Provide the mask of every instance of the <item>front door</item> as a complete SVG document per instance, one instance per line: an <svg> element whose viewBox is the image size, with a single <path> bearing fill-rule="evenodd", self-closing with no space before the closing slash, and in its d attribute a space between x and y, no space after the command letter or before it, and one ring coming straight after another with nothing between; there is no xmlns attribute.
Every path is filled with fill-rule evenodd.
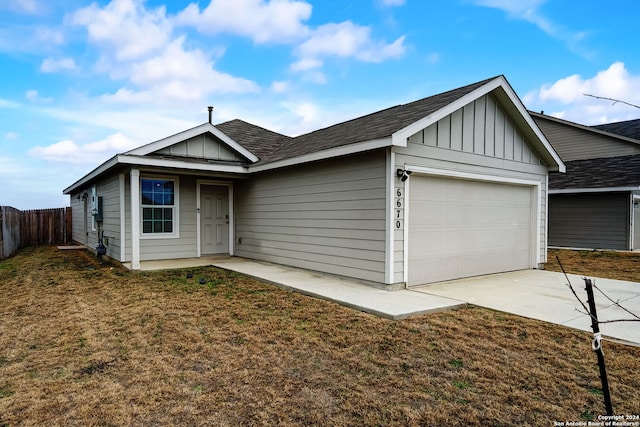
<svg viewBox="0 0 640 427"><path fill-rule="evenodd" d="M202 185L201 190L200 213L201 241L201 255L229 253L229 206L228 187L224 186L206 185Z"/></svg>

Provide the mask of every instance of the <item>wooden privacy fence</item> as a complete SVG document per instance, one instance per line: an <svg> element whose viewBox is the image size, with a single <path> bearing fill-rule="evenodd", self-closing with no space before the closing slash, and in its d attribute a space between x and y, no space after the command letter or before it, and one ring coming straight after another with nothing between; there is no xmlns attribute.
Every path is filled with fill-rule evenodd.
<svg viewBox="0 0 640 427"><path fill-rule="evenodd" d="M21 247L33 246L63 244L71 241L72 216L70 207L63 208L30 210L22 211L9 207L3 206L0 211L0 260L10 256Z"/></svg>

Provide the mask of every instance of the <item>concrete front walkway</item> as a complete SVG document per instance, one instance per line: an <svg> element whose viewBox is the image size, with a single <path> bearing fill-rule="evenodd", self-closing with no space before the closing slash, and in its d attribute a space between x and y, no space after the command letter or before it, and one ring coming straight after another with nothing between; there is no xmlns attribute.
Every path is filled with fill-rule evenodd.
<svg viewBox="0 0 640 427"><path fill-rule="evenodd" d="M234 257L214 260L213 266L238 272L272 283L284 288L294 290L304 294L328 300L366 312L391 319L400 319L415 315L455 308L466 304L462 301L450 298L406 290L390 291L375 288L371 286L348 279L275 264Z"/></svg>

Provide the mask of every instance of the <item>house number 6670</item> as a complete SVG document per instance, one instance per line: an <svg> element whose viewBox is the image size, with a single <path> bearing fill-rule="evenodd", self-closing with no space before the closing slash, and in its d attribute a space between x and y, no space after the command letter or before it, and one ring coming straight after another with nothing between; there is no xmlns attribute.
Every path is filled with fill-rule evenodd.
<svg viewBox="0 0 640 427"><path fill-rule="evenodd" d="M395 191L396 191L395 204L395 213L393 221L394 221L394 228L398 230L403 229L403 220L404 200L403 198L404 192L402 187L397 187Z"/></svg>

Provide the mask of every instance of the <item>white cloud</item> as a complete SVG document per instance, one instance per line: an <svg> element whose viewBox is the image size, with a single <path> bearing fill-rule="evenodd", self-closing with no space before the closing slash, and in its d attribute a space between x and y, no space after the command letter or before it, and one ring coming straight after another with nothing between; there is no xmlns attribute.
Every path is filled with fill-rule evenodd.
<svg viewBox="0 0 640 427"><path fill-rule="evenodd" d="M60 71L73 71L77 69L74 59L70 58L65 58L57 60L52 58L46 58L42 63L40 69L42 72L49 73L54 73Z"/></svg>
<svg viewBox="0 0 640 427"><path fill-rule="evenodd" d="M623 62L616 62L605 70L599 72L591 78L584 78L577 74L563 78L551 84L545 84L537 91L527 94L523 99L528 108L538 110L545 110L547 114L584 124L597 124L637 118L640 114L638 109L620 102L598 99L585 95L590 95L613 99L633 104L640 105L640 76L634 76L629 73Z"/></svg>
<svg viewBox="0 0 640 427"><path fill-rule="evenodd" d="M580 53L583 56L590 56L591 52L577 45L586 37L586 32L570 31L566 30L561 26L553 22L541 13L540 8L547 0L520 0L516 1L510 0L471 0L472 4L483 7L498 9L504 11L508 17L525 21L534 25L549 36L562 41L566 43L570 50Z"/></svg>
<svg viewBox="0 0 640 427"><path fill-rule="evenodd" d="M255 43L284 42L292 42L300 39L308 33L308 29L302 22L310 18L312 7L308 2L291 0L232 0L211 0L208 6L201 11L197 3L192 3L176 17L175 24L193 26L202 34L211 35L221 33L229 33L251 38Z"/></svg>
<svg viewBox="0 0 640 427"><path fill-rule="evenodd" d="M255 83L249 80L232 76L215 70L211 62L201 50L186 51L183 46L184 39L180 38L169 44L161 54L150 59L132 64L130 68L129 77L136 89L122 88L112 95L106 95L102 98L111 102L136 103L158 102L165 105L174 102L197 102L204 99L210 94L241 93L256 92L260 89Z"/></svg>
<svg viewBox="0 0 640 427"><path fill-rule="evenodd" d="M13 109L21 107L19 106L21 105L13 101L0 98L0 108L11 108Z"/></svg>
<svg viewBox="0 0 640 427"><path fill-rule="evenodd" d="M384 42L371 40L371 28L355 24L350 21L345 21L340 23L331 23L322 25L313 31L308 39L296 48L296 54L300 59L290 65L290 70L294 72L301 72L321 68L324 62L322 58L332 57L347 58L354 58L364 62L379 63L389 59L400 58L406 51L404 44L405 37L401 36L392 43L388 44Z"/></svg>
<svg viewBox="0 0 640 427"><path fill-rule="evenodd" d="M113 55L117 61L125 61L138 59L159 50L169 42L172 29L170 22L166 19L164 6L150 11L145 9L141 0L113 0L102 9L95 3L74 13L71 21L77 25L86 27L91 42L103 49L103 54Z"/></svg>
<svg viewBox="0 0 640 427"><path fill-rule="evenodd" d="M289 88L290 84L286 81L273 81L271 85L271 91L274 93L282 93L286 92Z"/></svg>
<svg viewBox="0 0 640 427"><path fill-rule="evenodd" d="M303 58L295 62L290 65L289 69L294 72L306 71L314 69L321 68L323 64L323 61L313 58Z"/></svg>
<svg viewBox="0 0 640 427"><path fill-rule="evenodd" d="M89 41L98 48L100 56L95 70L109 74L112 79L125 81L123 86L111 93L102 95L101 99L110 103L170 105L201 102L211 94L245 93L258 91L259 87L254 82L216 70L211 55L222 55L220 49L214 48L208 53L196 48L187 48L187 36L173 37L173 23L166 16L164 7L148 11L141 0L114 0L103 8L93 4L75 13L72 20L77 25L85 26L89 35Z"/></svg>
<svg viewBox="0 0 640 427"><path fill-rule="evenodd" d="M105 140L80 145L71 140L64 140L45 147L37 146L29 150L29 155L49 161L55 162L75 164L98 164L118 153L130 150L140 144L129 139L120 133L109 135Z"/></svg>
<svg viewBox="0 0 640 427"><path fill-rule="evenodd" d="M37 14L41 12L41 6L37 0L0 0L0 9L6 9L10 11L20 13L32 15Z"/></svg>
<svg viewBox="0 0 640 427"><path fill-rule="evenodd" d="M406 0L380 0L381 4L384 6L400 6L404 5Z"/></svg>
<svg viewBox="0 0 640 427"><path fill-rule="evenodd" d="M29 90L25 93L25 97L28 101L35 102L42 102L49 103L53 101L53 99L51 98L42 98L37 90Z"/></svg>

